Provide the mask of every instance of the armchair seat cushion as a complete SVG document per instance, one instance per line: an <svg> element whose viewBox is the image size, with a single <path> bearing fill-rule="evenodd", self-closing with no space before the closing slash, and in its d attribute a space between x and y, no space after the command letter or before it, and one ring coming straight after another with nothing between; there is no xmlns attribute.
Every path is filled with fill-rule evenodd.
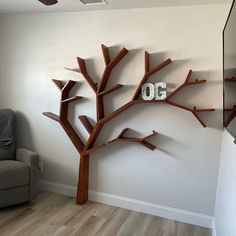
<svg viewBox="0 0 236 236"><path fill-rule="evenodd" d="M3 160L5 161L0 161L0 190L18 187L21 186L29 185L29 180L30 172L29 167L25 164L21 162L12 160Z"/></svg>

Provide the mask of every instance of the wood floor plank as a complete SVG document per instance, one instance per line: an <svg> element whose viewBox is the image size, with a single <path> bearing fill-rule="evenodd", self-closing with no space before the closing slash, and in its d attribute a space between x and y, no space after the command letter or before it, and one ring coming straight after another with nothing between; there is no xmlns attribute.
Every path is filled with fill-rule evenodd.
<svg viewBox="0 0 236 236"><path fill-rule="evenodd" d="M77 231L72 235L75 236L79 236L81 235L86 236L90 236L95 235L99 228L104 224L106 220L105 218L101 218L96 216L91 216Z"/></svg>
<svg viewBox="0 0 236 236"><path fill-rule="evenodd" d="M117 210L117 207L107 205L101 204L100 203L100 208L94 213L94 217L95 216L107 219L111 217L111 215L115 212L113 211Z"/></svg>
<svg viewBox="0 0 236 236"><path fill-rule="evenodd" d="M54 225L44 224L40 227L39 227L33 232L26 236L50 236L51 236L56 233L59 228L58 225ZM18 235L20 236L24 236L26 235Z"/></svg>
<svg viewBox="0 0 236 236"><path fill-rule="evenodd" d="M159 236L161 233L161 227L163 219L162 218L149 215L147 215L145 214L143 222L141 222L140 226L138 228L135 233L135 235L140 236L144 236L142 235L149 236Z"/></svg>
<svg viewBox="0 0 236 236"><path fill-rule="evenodd" d="M10 220L8 219L13 218L17 215L22 213L21 212L25 211L25 204L21 204L21 205L14 206L1 209L0 210L0 228L1 228L5 221Z"/></svg>
<svg viewBox="0 0 236 236"><path fill-rule="evenodd" d="M48 220L42 213L38 212L34 212L34 214L30 215L30 218L26 220L20 225L19 225L12 231L11 236L27 235L33 235L34 233L37 229L42 227L47 221Z"/></svg>
<svg viewBox="0 0 236 236"><path fill-rule="evenodd" d="M211 230L210 229L202 228L204 227L193 226L193 236L209 236L213 235L211 234Z"/></svg>
<svg viewBox="0 0 236 236"><path fill-rule="evenodd" d="M50 204L45 205L45 208L39 208L39 210L35 211L35 212L27 222L19 227L18 227L17 231L14 232L12 236L17 235L15 236L22 235L28 235L32 234L41 227L44 227L44 225L54 225L50 222L58 213L58 212L62 211L68 202L68 201L72 199L64 196L57 196L53 202L49 201L45 200L48 204L50 202Z"/></svg>
<svg viewBox="0 0 236 236"><path fill-rule="evenodd" d="M36 211L27 207L25 210L11 218L4 222L1 226L0 231L0 235L3 236L8 236L13 234L17 229L19 227L26 222L32 217L32 214Z"/></svg>
<svg viewBox="0 0 236 236"><path fill-rule="evenodd" d="M114 211L110 218L104 223L96 233L96 236L110 236L117 235L117 234L121 227L123 223L124 223L128 216L130 212L129 210L118 208L118 209Z"/></svg>
<svg viewBox="0 0 236 236"><path fill-rule="evenodd" d="M55 233L52 234L52 236L73 236L75 234L76 230L75 228L69 227L63 225L61 226L57 229Z"/></svg>
<svg viewBox="0 0 236 236"><path fill-rule="evenodd" d="M183 223L124 209L93 202L89 202L81 206L76 204L74 198L69 197L58 194L42 192L35 200L30 203L22 204L17 206L0 209L0 236L211 236L211 230L193 225Z"/></svg>
<svg viewBox="0 0 236 236"><path fill-rule="evenodd" d="M60 209L53 217L52 215L48 223L52 225L63 225L67 222L78 213L78 212L81 207L80 205L75 204L75 202L73 198L71 198L64 207Z"/></svg>
<svg viewBox="0 0 236 236"><path fill-rule="evenodd" d="M175 236L178 228L178 222L176 221L171 220L162 218L162 222L160 232L164 235L162 236L166 235Z"/></svg>
<svg viewBox="0 0 236 236"><path fill-rule="evenodd" d="M128 236L134 234L136 230L137 231L140 226L141 228L141 224L144 220L145 215L144 214L132 211L131 211L127 217L127 219L125 220L117 234L117 236Z"/></svg>
<svg viewBox="0 0 236 236"><path fill-rule="evenodd" d="M55 201L58 199L61 199L62 195L57 194L53 193L42 193L42 195L39 195L38 198L33 201L29 203L29 206L33 209L38 210L42 210L46 208L50 205Z"/></svg>
<svg viewBox="0 0 236 236"><path fill-rule="evenodd" d="M72 216L72 217L67 220L64 225L71 227L79 228L80 227L98 210L100 206L99 204L91 202L88 202L82 206L76 213L76 214Z"/></svg>

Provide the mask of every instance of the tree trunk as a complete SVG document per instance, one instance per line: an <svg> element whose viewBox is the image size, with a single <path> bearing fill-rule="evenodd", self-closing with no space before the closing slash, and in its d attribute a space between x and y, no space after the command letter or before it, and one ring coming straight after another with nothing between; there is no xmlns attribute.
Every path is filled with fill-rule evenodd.
<svg viewBox="0 0 236 236"><path fill-rule="evenodd" d="M89 173L89 155L84 155L83 152L80 156L79 176L79 178L77 188L77 194L76 203L79 204L84 204L87 200L88 202L88 191Z"/></svg>

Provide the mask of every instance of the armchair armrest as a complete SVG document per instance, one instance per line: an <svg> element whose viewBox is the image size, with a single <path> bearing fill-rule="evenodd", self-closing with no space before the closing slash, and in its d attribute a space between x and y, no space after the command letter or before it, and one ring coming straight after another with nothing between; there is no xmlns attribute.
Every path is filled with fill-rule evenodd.
<svg viewBox="0 0 236 236"><path fill-rule="evenodd" d="M16 160L20 162L22 162L28 166L30 170L30 182L29 195L29 199L31 199L37 196L37 186L39 171L39 158L37 154L33 152L26 149L20 148L16 150Z"/></svg>

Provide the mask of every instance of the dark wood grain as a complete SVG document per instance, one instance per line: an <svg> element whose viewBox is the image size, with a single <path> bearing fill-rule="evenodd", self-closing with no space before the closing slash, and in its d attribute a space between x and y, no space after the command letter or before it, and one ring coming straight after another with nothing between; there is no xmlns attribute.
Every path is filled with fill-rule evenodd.
<svg viewBox="0 0 236 236"><path fill-rule="evenodd" d="M231 122L236 118L236 106L233 106L233 108L224 109L224 111L231 112L229 116L225 122L224 123L224 127L228 127Z"/></svg>
<svg viewBox="0 0 236 236"><path fill-rule="evenodd" d="M64 86L65 85L61 82L63 81L53 79L52 82L53 80L53 82L60 91L61 91Z"/></svg>
<svg viewBox="0 0 236 236"><path fill-rule="evenodd" d="M50 118L51 119L56 120L54 121L60 122L60 117L57 115L53 113L49 112L43 112L43 116L44 115Z"/></svg>
<svg viewBox="0 0 236 236"><path fill-rule="evenodd" d="M88 132L90 134L91 134L94 128L90 122L87 116L83 115L84 116L79 116L79 118L81 122L84 126Z"/></svg>
<svg viewBox="0 0 236 236"><path fill-rule="evenodd" d="M80 156L80 163L79 170L78 183L77 192L76 203L79 204L83 204L87 202L88 200L88 192L89 174L89 158L88 154L84 155L83 152Z"/></svg>
<svg viewBox="0 0 236 236"><path fill-rule="evenodd" d="M122 130L116 138L108 141L104 143L98 145L89 149L86 153L88 154L106 146L114 142L120 141L123 142L130 142L137 143L146 147L152 150L157 149L155 148L157 147L146 140L158 134L156 131L153 131L153 133L142 138L140 138L124 136L125 134L129 129L130 128L126 128Z"/></svg>
<svg viewBox="0 0 236 236"><path fill-rule="evenodd" d="M77 57L77 60L80 70L77 71L79 72L83 75L85 79L88 83L94 92L96 93L97 89L96 85L92 79L89 75L87 71L87 66L86 68L85 60L79 57Z"/></svg>
<svg viewBox="0 0 236 236"><path fill-rule="evenodd" d="M233 77L229 78L225 78L224 80L227 82L236 82L236 77Z"/></svg>
<svg viewBox="0 0 236 236"><path fill-rule="evenodd" d="M98 88L98 93L100 93L104 91L108 81L110 77L110 75L112 71L115 67L125 56L128 52L129 51L125 48L122 48L115 58L109 62L110 63L106 65L104 72L102 76L101 81ZM105 60L106 62L106 59Z"/></svg>
<svg viewBox="0 0 236 236"><path fill-rule="evenodd" d="M110 93L119 89L123 87L123 85L122 84L118 84L116 85L115 85L109 89L106 90L100 93L99 95L103 95L104 96Z"/></svg>
<svg viewBox="0 0 236 236"><path fill-rule="evenodd" d="M82 98L81 96L75 96L71 97L60 102L64 103L68 103L76 101Z"/></svg>
<svg viewBox="0 0 236 236"><path fill-rule="evenodd" d="M49 6L52 5L56 4L59 2L56 0L37 0L39 1L45 5Z"/></svg>

